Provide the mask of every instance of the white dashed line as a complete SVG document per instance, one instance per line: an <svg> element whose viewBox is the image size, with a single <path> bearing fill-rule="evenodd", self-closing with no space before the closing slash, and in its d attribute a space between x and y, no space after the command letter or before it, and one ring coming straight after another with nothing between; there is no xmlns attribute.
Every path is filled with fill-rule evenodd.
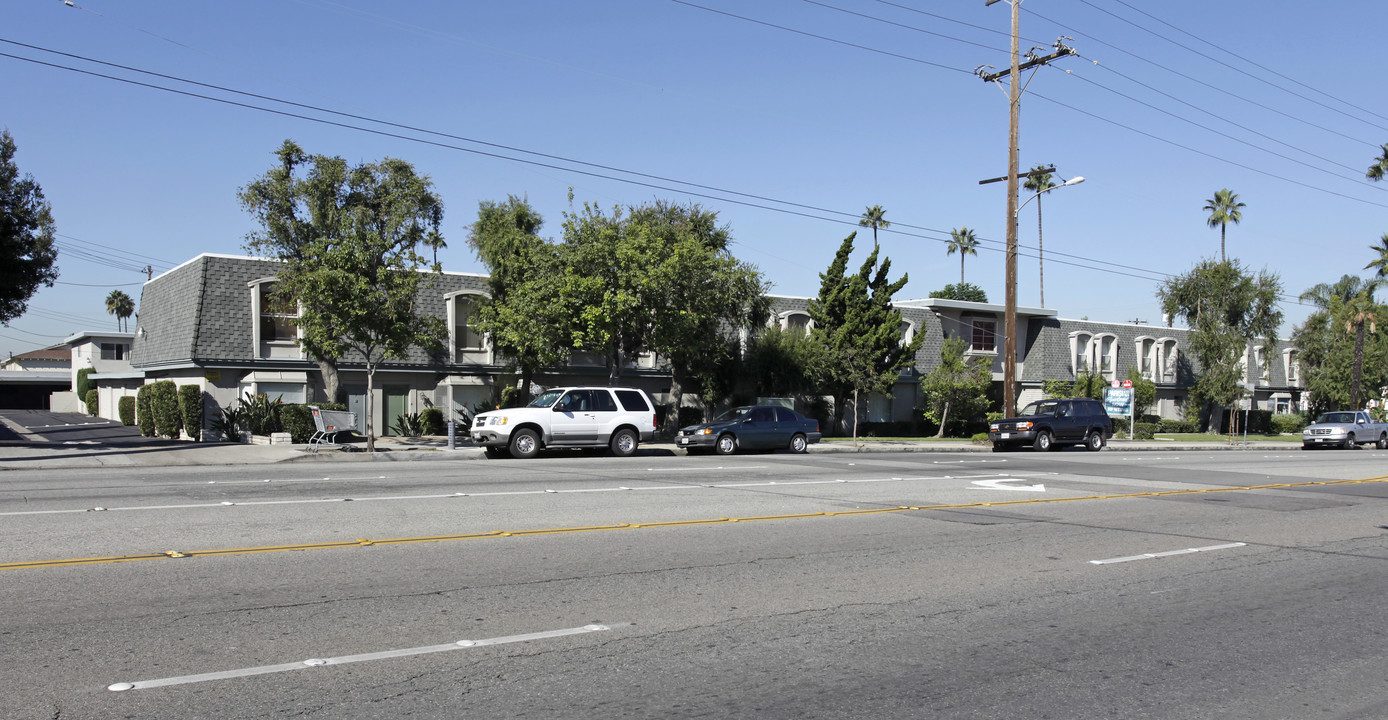
<svg viewBox="0 0 1388 720"><path fill-rule="evenodd" d="M1154 553L1148 553L1139 555L1088 561L1092 564L1100 565L1121 563L1149 559L1217 550L1237 548L1246 546L1246 543L1239 542L1227 544L1177 550Z"/></svg>
<svg viewBox="0 0 1388 720"><path fill-rule="evenodd" d="M345 664L459 650L469 648L523 642L604 631L623 626L628 623L595 625L478 640L462 640L445 644L325 658L315 658L294 662L158 679L115 683L108 686L108 690L117 692L146 689L291 671Z"/></svg>

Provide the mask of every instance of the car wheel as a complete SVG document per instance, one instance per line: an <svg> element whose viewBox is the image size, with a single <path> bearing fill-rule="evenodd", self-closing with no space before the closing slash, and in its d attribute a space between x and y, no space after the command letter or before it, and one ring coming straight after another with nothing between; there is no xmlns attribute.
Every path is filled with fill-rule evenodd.
<svg viewBox="0 0 1388 720"><path fill-rule="evenodd" d="M1097 431L1091 431L1087 437L1085 442L1085 446L1087 450L1094 452L1101 451L1105 444L1103 434Z"/></svg>
<svg viewBox="0 0 1388 720"><path fill-rule="evenodd" d="M527 459L535 457L541 448L538 434L534 430L522 429L513 433L509 446L511 455L516 458Z"/></svg>
<svg viewBox="0 0 1388 720"><path fill-rule="evenodd" d="M1055 447L1051 433L1047 431L1042 431L1037 434L1033 444L1034 449L1038 451L1052 451Z"/></svg>
<svg viewBox="0 0 1388 720"><path fill-rule="evenodd" d="M791 438L789 445L789 449L794 453L804 453L807 451L808 443L806 436L798 433Z"/></svg>
<svg viewBox="0 0 1388 720"><path fill-rule="evenodd" d="M1376 444L1376 449L1383 450L1388 448L1388 433L1383 433L1385 434L1381 434Z"/></svg>
<svg viewBox="0 0 1388 720"><path fill-rule="evenodd" d="M484 449L485 456L490 459L503 459L511 457L509 452L506 447L498 446L486 446Z"/></svg>
<svg viewBox="0 0 1388 720"><path fill-rule="evenodd" d="M634 431L629 428L624 428L617 431L612 437L609 444L611 452L614 456L621 457L627 457L634 454L639 444L639 439Z"/></svg>
<svg viewBox="0 0 1388 720"><path fill-rule="evenodd" d="M737 448L736 438L731 434L725 434L719 437L715 445L715 452L720 455L731 455Z"/></svg>
<svg viewBox="0 0 1388 720"><path fill-rule="evenodd" d="M1357 447L1355 435L1353 433L1349 433L1346 438L1342 447L1345 449L1354 449Z"/></svg>

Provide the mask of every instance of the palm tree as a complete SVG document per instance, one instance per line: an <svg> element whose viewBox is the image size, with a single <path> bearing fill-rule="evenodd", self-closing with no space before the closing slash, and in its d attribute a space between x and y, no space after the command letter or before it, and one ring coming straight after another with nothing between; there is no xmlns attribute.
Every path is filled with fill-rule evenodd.
<svg viewBox="0 0 1388 720"><path fill-rule="evenodd" d="M1320 283L1308 289L1299 296L1299 302L1310 303L1322 310L1330 310L1337 302L1345 303L1358 294L1368 288L1372 281L1367 281L1358 276L1347 274L1334 283Z"/></svg>
<svg viewBox="0 0 1388 720"><path fill-rule="evenodd" d="M1384 309L1374 301L1372 295L1379 282L1375 280L1370 282L1366 288L1340 307L1340 315L1344 319L1346 332L1353 332L1355 337L1354 358L1351 391L1351 409L1360 410L1360 405L1365 327L1371 333L1376 333L1376 324Z"/></svg>
<svg viewBox="0 0 1388 720"><path fill-rule="evenodd" d="M423 242L432 249L433 263L436 267L438 263L437 256L439 249L447 249L447 244L440 233L435 230L428 233L424 238Z"/></svg>
<svg viewBox="0 0 1388 720"><path fill-rule="evenodd" d="M947 256L959 252L961 256L961 273L960 284L964 283L964 259L966 255L976 255L976 249L978 241L973 230L963 227L951 230L951 239L947 246Z"/></svg>
<svg viewBox="0 0 1388 720"><path fill-rule="evenodd" d="M118 321L118 331L122 330L122 322L133 314L135 309L135 304L132 298L122 291L118 290L113 290L106 298L105 304L108 314L112 314L116 316Z"/></svg>
<svg viewBox="0 0 1388 720"><path fill-rule="evenodd" d="M1381 146L1381 154L1368 169L1366 175L1367 179L1375 181L1382 181L1388 171L1388 143Z"/></svg>
<svg viewBox="0 0 1388 720"><path fill-rule="evenodd" d="M1210 228L1219 227L1221 231L1221 262L1226 262L1225 247L1225 228L1228 223L1238 224L1241 219L1241 209L1247 206L1243 203L1238 201L1238 194L1226 189L1219 189L1212 199L1207 201L1203 209L1211 214L1206 222Z"/></svg>
<svg viewBox="0 0 1388 720"><path fill-rule="evenodd" d="M1385 233L1380 240L1381 245L1372 245L1368 248L1376 253L1380 256L1365 266L1365 269L1375 268L1377 277L1381 278L1388 277L1388 233Z"/></svg>
<svg viewBox="0 0 1388 720"><path fill-rule="evenodd" d="M1028 174L1023 185L1026 189L1038 194L1036 200L1038 219L1038 266L1039 272L1040 306L1045 308L1044 297L1044 279L1043 256L1041 196L1059 184L1053 182L1053 176L1048 172L1038 172L1044 171L1046 166L1039 165Z"/></svg>
<svg viewBox="0 0 1388 720"><path fill-rule="evenodd" d="M864 227L871 227L873 231L874 247L874 252L876 252L878 247L877 232L878 228L887 229L892 224L884 219L885 211L880 205L874 205L866 209L859 222L859 226Z"/></svg>

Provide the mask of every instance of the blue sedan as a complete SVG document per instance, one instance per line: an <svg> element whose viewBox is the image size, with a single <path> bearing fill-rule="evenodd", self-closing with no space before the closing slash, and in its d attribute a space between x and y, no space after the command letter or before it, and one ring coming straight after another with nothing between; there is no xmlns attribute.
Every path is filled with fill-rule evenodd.
<svg viewBox="0 0 1388 720"><path fill-rule="evenodd" d="M768 405L737 407L724 412L712 422L681 428L676 437L677 446L685 449L691 454L710 449L721 455L730 454L740 449L776 449L787 448L796 453L805 453L809 444L819 442L822 437L817 420L807 418L788 408Z"/></svg>

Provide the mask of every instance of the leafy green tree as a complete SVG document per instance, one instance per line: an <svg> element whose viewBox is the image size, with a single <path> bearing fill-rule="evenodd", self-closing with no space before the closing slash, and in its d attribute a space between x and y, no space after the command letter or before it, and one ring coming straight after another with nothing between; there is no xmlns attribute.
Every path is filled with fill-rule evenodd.
<svg viewBox="0 0 1388 720"><path fill-rule="evenodd" d="M961 273L960 285L964 285L964 261L966 256L977 254L976 249L979 243L974 231L964 226L951 231L951 239L947 244L947 256L952 255L957 251L960 255Z"/></svg>
<svg viewBox="0 0 1388 720"><path fill-rule="evenodd" d="M1320 283L1310 288L1299 296L1299 301L1305 303L1311 303L1321 310L1329 310L1336 298L1344 303L1368 287L1369 282L1358 276L1346 274L1334 283Z"/></svg>
<svg viewBox="0 0 1388 720"><path fill-rule="evenodd" d="M986 292L978 286L962 282L958 284L948 284L940 290L931 292L929 297L934 298L984 303L988 302Z"/></svg>
<svg viewBox="0 0 1388 720"><path fill-rule="evenodd" d="M561 363L570 354L567 333L570 310L559 301L559 278L563 276L557 247L538 236L544 220L525 200L511 195L504 204L485 200L479 204L478 218L469 228L468 242L478 258L489 269L488 288L491 299L479 308L478 329L487 335L502 358L517 370L520 376L520 397L529 397L533 378L545 368Z"/></svg>
<svg viewBox="0 0 1388 720"><path fill-rule="evenodd" d="M782 397L814 393L816 389L816 368L824 366L823 347L804 331L796 328L786 329L774 326L765 329L749 341L744 361L746 374L752 379L757 395Z"/></svg>
<svg viewBox="0 0 1388 720"><path fill-rule="evenodd" d="M1052 173L1043 172L1047 167L1039 164L1027 175L1022 187L1037 194L1036 203L1038 222L1038 267L1039 275L1040 305L1044 308L1044 280L1042 218L1042 196L1059 185L1053 181Z"/></svg>
<svg viewBox="0 0 1388 720"><path fill-rule="evenodd" d="M814 322L810 335L824 352L817 374L822 390L834 400L835 426L841 426L847 398L852 395L856 400L861 393L887 392L897 380L902 369L912 364L925 335L917 332L910 342L903 342L901 313L891 305L892 296L907 283L907 275L894 282L888 280L890 260L883 261L877 269L877 252L872 253L856 274L846 275L848 259L853 250L854 232L845 239L826 272L820 274L821 288L818 297L808 301L808 312Z"/></svg>
<svg viewBox="0 0 1388 720"><path fill-rule="evenodd" d="M13 160L17 147L9 131L0 131L0 323L6 324L25 313L29 299L40 286L52 287L58 275L55 230L51 209L38 182L29 173L20 178L18 167Z"/></svg>
<svg viewBox="0 0 1388 720"><path fill-rule="evenodd" d="M559 279L558 296L562 304L572 309L567 335L576 350L601 353L609 369L609 385L618 383L626 358L637 355L650 335L653 290L648 283L647 264L655 254L656 238L650 233L636 230L624 220L624 210L615 207L609 215L594 204L585 202L581 210L565 211L564 236L559 259L563 274Z"/></svg>
<svg viewBox="0 0 1388 720"><path fill-rule="evenodd" d="M874 253L878 250L879 246L878 241L878 228L885 229L891 226L890 222L885 220L885 209L878 205L874 205L866 209L858 223L860 227L870 227L873 231Z"/></svg>
<svg viewBox="0 0 1388 720"><path fill-rule="evenodd" d="M1226 189L1221 189L1215 192L1214 198L1207 200L1203 209L1209 213L1207 220L1208 226L1212 228L1217 227L1221 230L1221 262L1226 261L1225 246L1225 233L1227 224L1232 223L1237 225L1241 220L1242 215L1241 211L1247 204L1238 201L1238 194Z"/></svg>
<svg viewBox="0 0 1388 720"><path fill-rule="evenodd" d="M118 330L123 330L122 322L130 317L135 312L135 303L131 297L119 289L113 291L106 297L105 306L108 313L116 316L118 321Z"/></svg>
<svg viewBox="0 0 1388 720"><path fill-rule="evenodd" d="M651 252L644 263L645 287L647 292L646 311L651 321L643 346L664 358L671 367L671 402L676 411L667 415L667 432L678 430L678 413L685 387L706 385L726 362L724 336L729 330L757 325L769 313L768 286L757 269L734 258L728 250L732 238L728 227L718 225L716 212L708 211L695 204L679 205L661 202L629 208L626 219L628 236L645 238L638 244Z"/></svg>
<svg viewBox="0 0 1388 720"><path fill-rule="evenodd" d="M342 358L349 350L361 358L366 370L367 451L375 452L373 406L374 374L387 359L405 357L410 347L417 346L434 355L441 351L447 333L442 318L417 313L417 295L433 283L434 275L423 272L427 262L418 252L430 233L438 233L442 219L442 202L434 192L432 182L403 160L388 158L376 163L349 166L342 159L307 155L288 140L279 152L283 165L242 191L242 203L261 221L266 231L248 236L248 249L266 254L284 263L277 280L279 294L298 299L301 309L299 321L303 345L328 358ZM313 166L304 179L294 177L295 167L309 161Z"/></svg>
<svg viewBox="0 0 1388 720"><path fill-rule="evenodd" d="M951 337L945 339L941 354L941 362L922 379L925 407L925 417L938 424L938 429L935 438L944 437L947 424L953 419L967 420L980 414L987 409L989 402L987 394L992 382L991 361L981 356L966 357L967 343L961 338Z"/></svg>
<svg viewBox="0 0 1388 720"><path fill-rule="evenodd" d="M1192 391L1192 398L1204 404L1230 405L1237 399L1244 379L1240 361L1253 338L1264 338L1267 346L1275 345L1277 330L1283 315L1277 306L1282 284L1277 276L1264 270L1254 276L1248 273L1236 262L1219 262L1204 260L1187 274L1168 279L1157 292L1164 313L1170 318L1182 318L1191 330L1190 351L1201 365L1202 371Z"/></svg>
<svg viewBox="0 0 1388 720"><path fill-rule="evenodd" d="M1311 414L1315 415L1325 411L1357 408L1352 402L1351 391L1355 384L1354 377L1357 367L1362 387L1376 388L1388 386L1388 335L1373 332L1365 333L1362 351L1355 351L1357 328L1345 316L1345 307L1365 290L1361 288L1351 295L1333 295L1294 330L1291 340L1298 350L1298 360ZM1374 314L1378 318L1388 317L1388 309L1380 305ZM1356 276L1345 276L1360 281Z"/></svg>
<svg viewBox="0 0 1388 720"><path fill-rule="evenodd" d="M1098 372L1087 370L1078 374L1075 380L1052 379L1043 381L1042 391L1045 398L1089 397L1096 399L1102 399L1105 388L1109 386L1107 380Z"/></svg>

